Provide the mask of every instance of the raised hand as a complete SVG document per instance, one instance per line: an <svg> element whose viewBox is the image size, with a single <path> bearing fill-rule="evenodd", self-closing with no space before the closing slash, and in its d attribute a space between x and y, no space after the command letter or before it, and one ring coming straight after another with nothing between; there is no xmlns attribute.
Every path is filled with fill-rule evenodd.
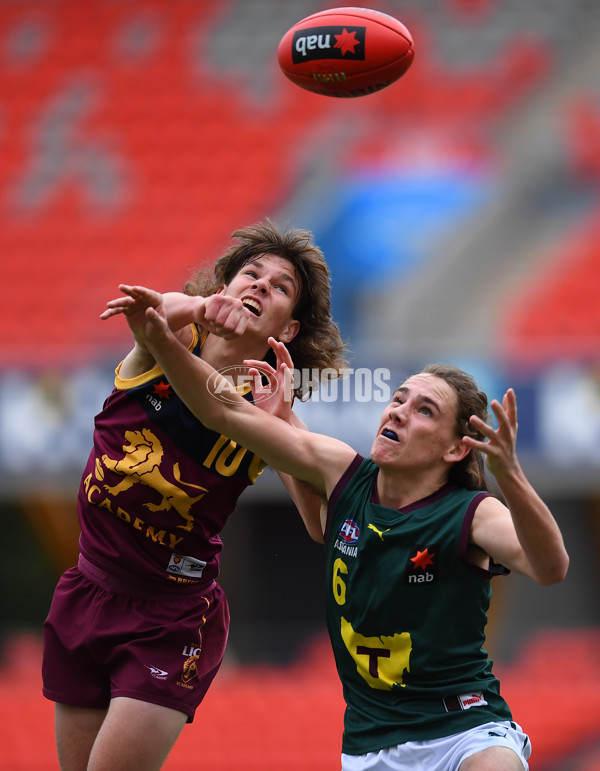
<svg viewBox="0 0 600 771"><path fill-rule="evenodd" d="M142 297L134 293L134 287L120 283L119 288L124 294L107 302L107 308L100 314L100 318L105 320L117 315L123 314L129 316L145 310L148 305L148 299L146 296ZM159 293L153 293L155 296Z"/></svg>
<svg viewBox="0 0 600 771"><path fill-rule="evenodd" d="M493 400L490 405L499 426L495 429L476 416L470 417L470 422L488 441L478 441L471 437L464 437L465 441L472 447L480 450L485 453L487 466L492 474L499 480L519 466L516 453L516 444L518 425L516 396L513 389L509 388L505 393L501 405L497 400Z"/></svg>
<svg viewBox="0 0 600 771"><path fill-rule="evenodd" d="M162 295L165 316L172 330L179 330L194 322L202 326L210 333L229 339L242 335L246 330L250 316L239 299L219 293L207 297L186 295L179 292L169 292ZM110 300L105 311L100 316L105 320L117 315L134 316L148 306L148 296L129 291L135 288L123 284L119 287L124 294L120 297ZM152 305L156 304L153 300Z"/></svg>
<svg viewBox="0 0 600 771"><path fill-rule="evenodd" d="M204 300L198 306L195 321L203 326L207 331L227 339L238 337L244 333L248 325L249 313L244 307L240 299L222 293L217 293L204 298L193 298Z"/></svg>
<svg viewBox="0 0 600 771"><path fill-rule="evenodd" d="M277 358L276 369L266 362L250 359L244 360L244 364L249 367L249 373L253 379L252 389L255 405L266 411L285 420L289 420L292 408L294 395L293 390L293 361L285 345L271 336L268 341ZM267 385L262 383L261 375L265 375L268 381Z"/></svg>
<svg viewBox="0 0 600 771"><path fill-rule="evenodd" d="M122 297L107 302L107 309L100 315L101 319L105 320L119 314L124 314L132 333L137 343L145 346L146 340L146 312L148 308L153 308L164 318L163 297L161 293L143 287L120 284L118 289L123 293Z"/></svg>

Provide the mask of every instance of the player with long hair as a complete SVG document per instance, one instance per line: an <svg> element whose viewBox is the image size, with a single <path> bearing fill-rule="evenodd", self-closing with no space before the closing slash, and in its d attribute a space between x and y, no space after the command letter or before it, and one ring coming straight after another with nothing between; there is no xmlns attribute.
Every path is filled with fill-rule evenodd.
<svg viewBox="0 0 600 771"><path fill-rule="evenodd" d="M123 291L148 306L144 316L138 315L138 335L159 362L182 399L203 422L253 450L272 465L312 485L327 503L321 524L326 553L326 603L328 628L347 707L342 748L342 771L474 771L523 771L531 751L528 737L515 722L483 646L493 576L515 571L545 586L564 579L569 560L557 522L523 473L516 454L517 410L515 391L508 389L501 402L491 401L498 428L487 423L488 399L470 375L451 365L430 365L401 384L382 413L369 458L363 458L343 441L299 429L278 417L262 413L229 389L227 400L214 398L210 387L226 387L207 363L192 357L168 331L159 294L140 287L122 287ZM506 502L487 493L483 472L483 457ZM281 361L274 385L286 374L287 363Z"/></svg>
<svg viewBox="0 0 600 771"><path fill-rule="evenodd" d="M185 724L191 721L223 659L229 625L228 605L218 579L222 543L219 535L243 491L256 480L266 465L260 457L221 432L209 429L188 410L137 333L143 311L125 295L110 302L102 318L125 314L136 342L116 371L115 387L95 420L93 447L82 477L77 503L81 529L79 562L59 579L44 628L43 693L55 703L57 752L62 771L154 771L160 768ZM268 221L234 232L235 244L217 261L210 288L197 276L182 293L168 293L163 297L169 323L183 349L211 367L239 374L241 399L252 401L243 360L268 355L270 335L289 345L304 367L331 372L344 366L344 346L330 312L329 272L324 257L306 230L281 231ZM321 499L301 482L283 478L310 530Z"/></svg>

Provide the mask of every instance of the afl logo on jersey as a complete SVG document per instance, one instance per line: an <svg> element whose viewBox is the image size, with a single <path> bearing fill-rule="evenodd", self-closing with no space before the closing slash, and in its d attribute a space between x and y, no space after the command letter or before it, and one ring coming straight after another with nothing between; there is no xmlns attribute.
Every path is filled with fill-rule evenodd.
<svg viewBox="0 0 600 771"><path fill-rule="evenodd" d="M348 544L355 544L359 540L360 528L352 519L346 519L339 531L339 538Z"/></svg>

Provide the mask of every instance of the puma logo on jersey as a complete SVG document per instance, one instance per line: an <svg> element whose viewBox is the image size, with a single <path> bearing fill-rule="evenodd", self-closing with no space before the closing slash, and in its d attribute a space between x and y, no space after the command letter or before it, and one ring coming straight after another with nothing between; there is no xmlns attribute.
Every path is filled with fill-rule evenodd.
<svg viewBox="0 0 600 771"><path fill-rule="evenodd" d="M383 542L383 534L387 532L389 532L390 528L388 528L385 530L379 530L375 525L371 524L369 524L367 528L372 530L379 535L380 538Z"/></svg>
<svg viewBox="0 0 600 771"><path fill-rule="evenodd" d="M483 692L472 693L442 698L447 712L451 712L470 709L471 707L486 706L488 703L485 698ZM506 736L506 734L489 731L488 736Z"/></svg>

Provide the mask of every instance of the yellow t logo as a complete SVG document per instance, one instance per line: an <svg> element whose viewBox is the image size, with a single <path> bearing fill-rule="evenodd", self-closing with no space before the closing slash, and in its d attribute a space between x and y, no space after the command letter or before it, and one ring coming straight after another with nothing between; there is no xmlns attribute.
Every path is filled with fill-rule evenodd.
<svg viewBox="0 0 600 771"><path fill-rule="evenodd" d="M348 651L356 663L358 672L372 688L382 690L390 690L397 685L404 686L403 679L403 672L409 672L409 660L412 647L410 634L406 632L390 636L366 637L353 630L351 623L342 617L341 622L341 635Z"/></svg>

